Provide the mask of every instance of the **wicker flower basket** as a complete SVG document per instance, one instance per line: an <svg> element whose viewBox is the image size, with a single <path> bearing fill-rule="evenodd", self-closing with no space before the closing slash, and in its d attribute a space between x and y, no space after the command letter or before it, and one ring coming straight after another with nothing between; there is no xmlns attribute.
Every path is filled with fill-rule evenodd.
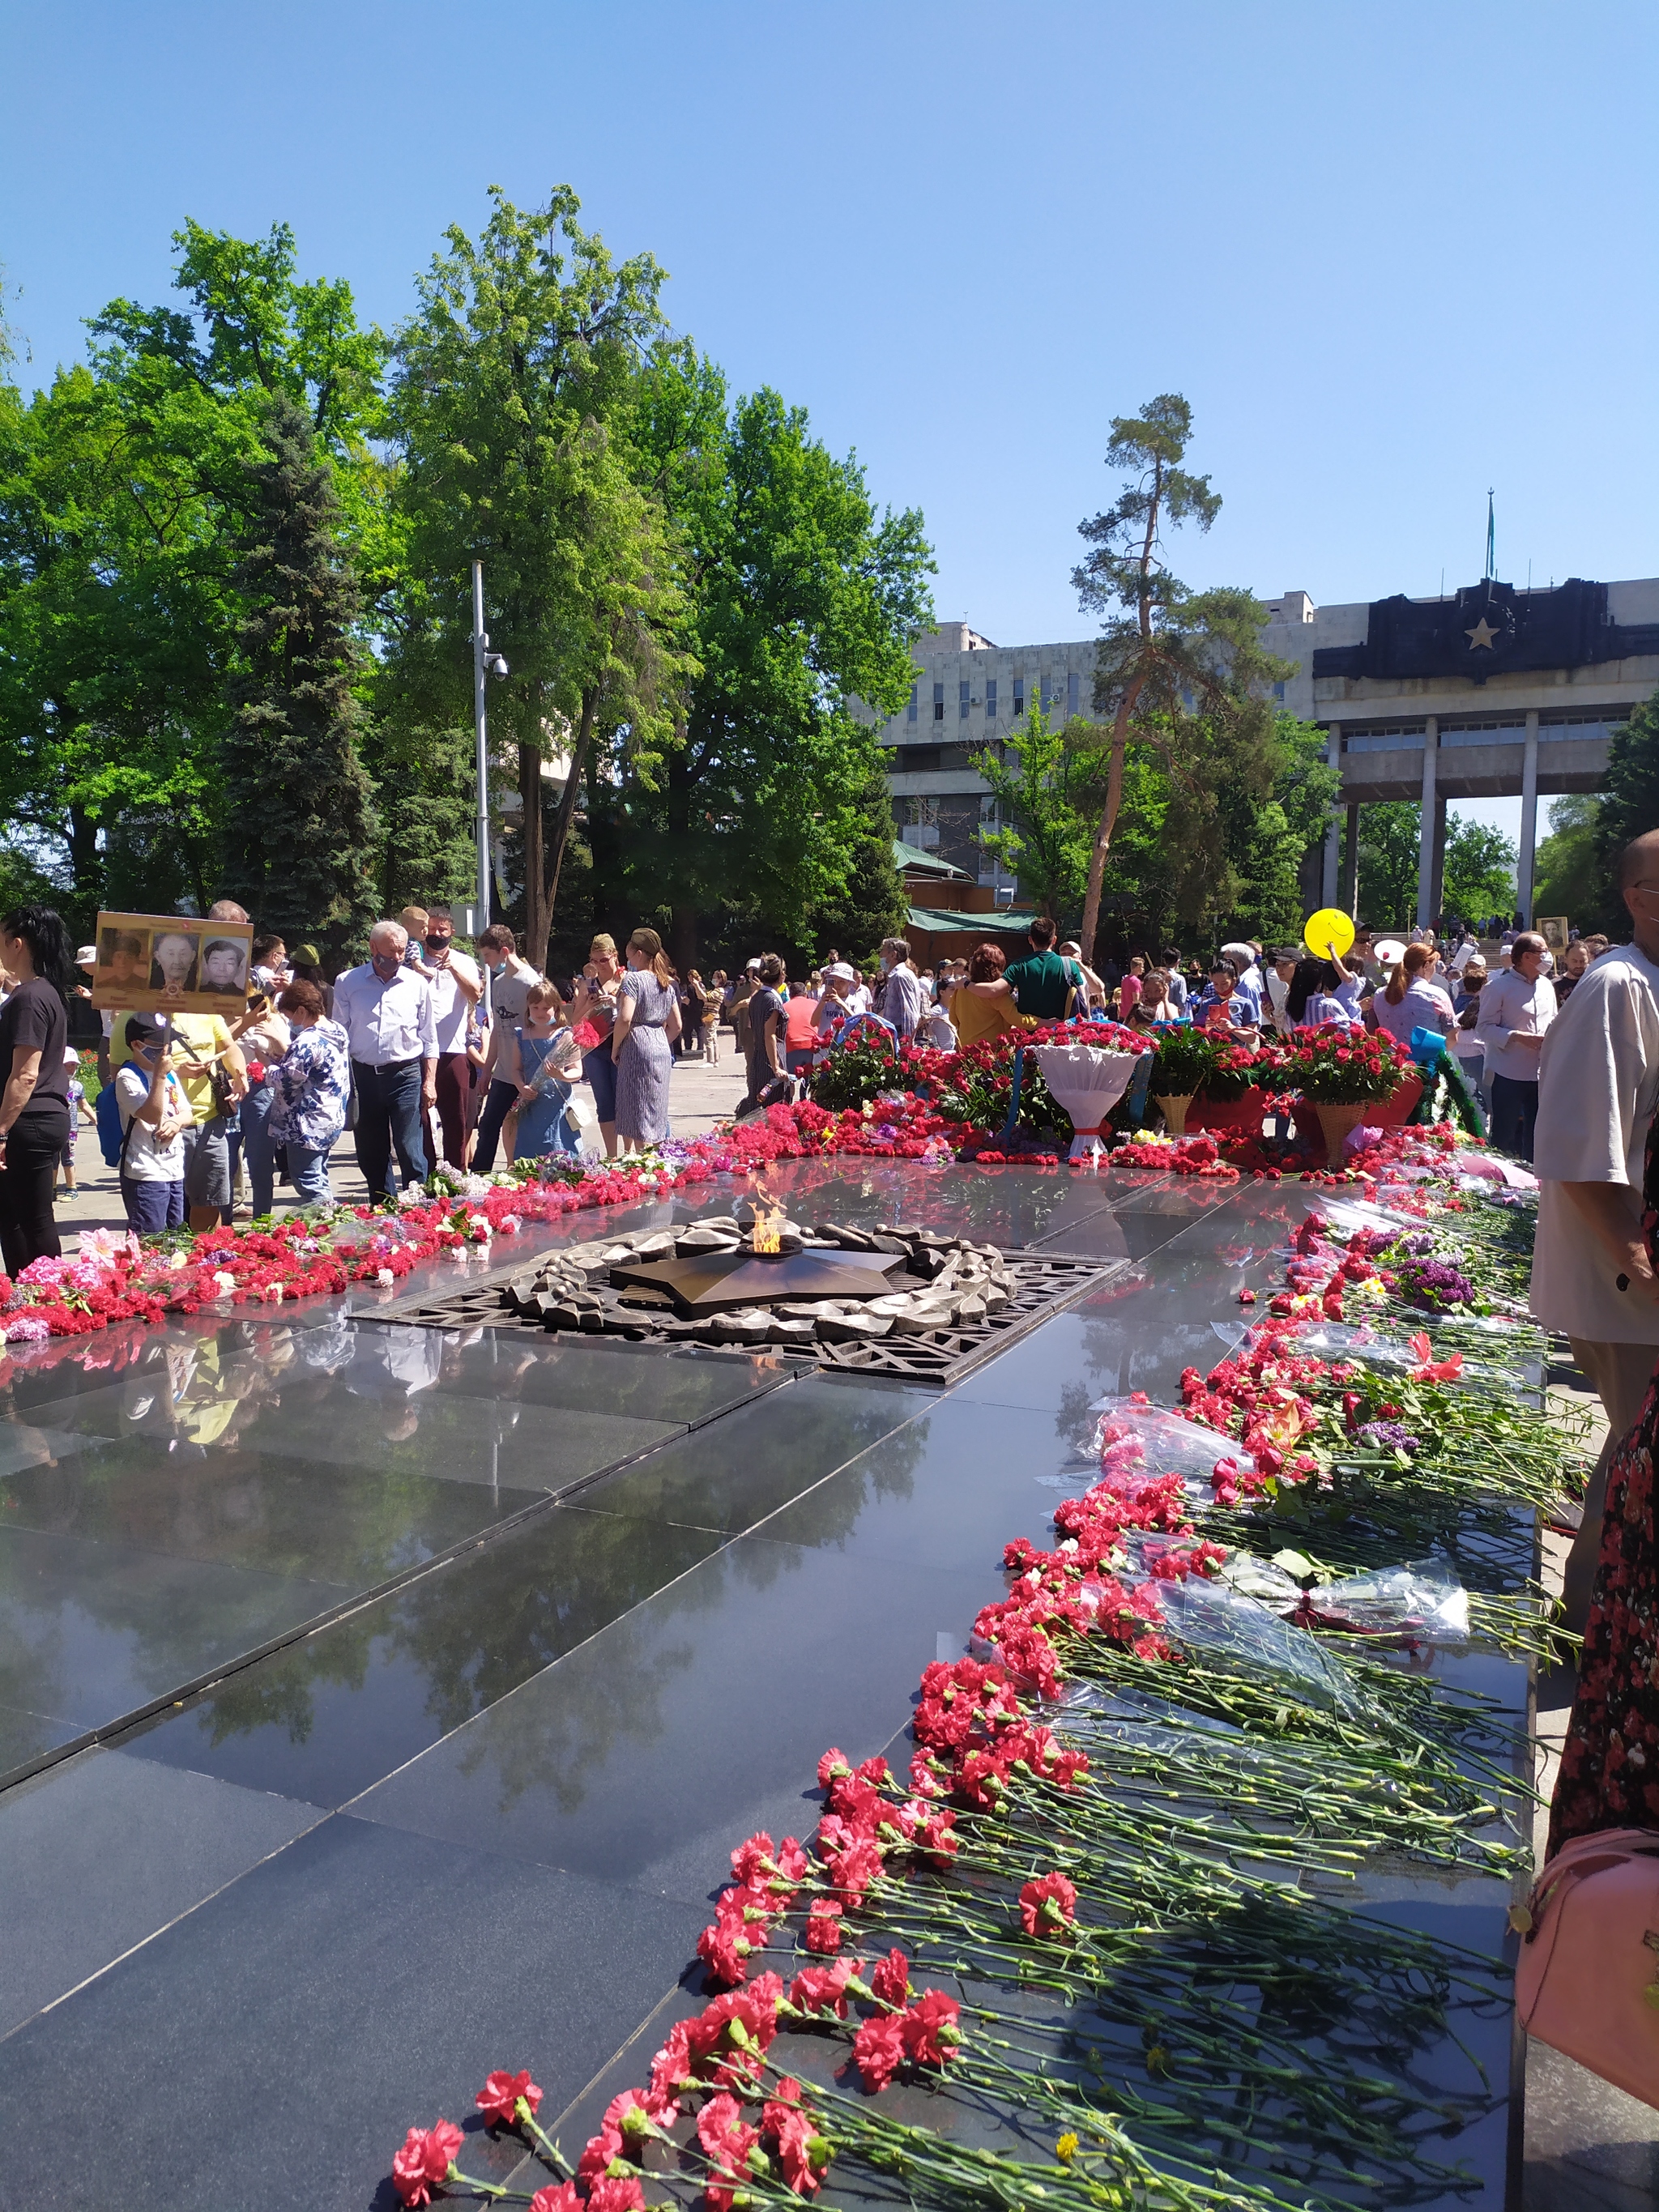
<svg viewBox="0 0 1659 2212"><path fill-rule="evenodd" d="M1317 1102L1316 1109L1325 1137L1328 1163L1332 1167L1341 1165L1346 1139L1353 1129L1375 1118L1375 1107L1368 1103L1334 1103Z"/></svg>
<svg viewBox="0 0 1659 2212"><path fill-rule="evenodd" d="M1179 1137L1185 1133L1188 1113L1196 1093L1173 1097L1154 1096L1153 1102L1164 1116L1168 1132L1172 1137Z"/></svg>

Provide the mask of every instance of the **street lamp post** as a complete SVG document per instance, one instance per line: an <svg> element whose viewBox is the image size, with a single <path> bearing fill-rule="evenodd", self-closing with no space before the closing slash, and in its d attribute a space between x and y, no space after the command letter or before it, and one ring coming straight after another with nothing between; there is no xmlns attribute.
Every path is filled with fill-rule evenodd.
<svg viewBox="0 0 1659 2212"><path fill-rule="evenodd" d="M477 817L477 928L479 933L489 925L492 878L490 847L488 764L486 688L488 676L504 678L509 672L505 658L489 651L489 641L484 628L483 562L475 559L471 564L473 623L474 701ZM483 1007L487 1014L489 1007L489 966L480 960Z"/></svg>

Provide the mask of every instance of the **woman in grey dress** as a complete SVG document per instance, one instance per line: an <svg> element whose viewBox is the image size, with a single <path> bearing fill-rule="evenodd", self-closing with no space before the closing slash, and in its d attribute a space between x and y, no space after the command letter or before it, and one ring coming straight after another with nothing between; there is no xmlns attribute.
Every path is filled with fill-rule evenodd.
<svg viewBox="0 0 1659 2212"><path fill-rule="evenodd" d="M626 951L628 970L619 986L611 1049L617 1069L616 1124L620 1152L628 1152L660 1142L668 1132L672 1040L679 1034L681 1007L658 933L642 927L630 936Z"/></svg>

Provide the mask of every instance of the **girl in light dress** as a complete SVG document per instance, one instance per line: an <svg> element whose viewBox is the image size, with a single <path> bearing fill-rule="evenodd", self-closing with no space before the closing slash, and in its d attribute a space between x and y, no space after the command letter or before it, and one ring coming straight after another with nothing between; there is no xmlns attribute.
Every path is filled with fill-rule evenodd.
<svg viewBox="0 0 1659 2212"><path fill-rule="evenodd" d="M582 1054L564 1018L564 1005L552 983L538 982L526 994L525 1023L512 1029L501 1046L496 1072L498 1079L519 1085L514 1159L536 1158L555 1152L575 1155L580 1152L580 1133L568 1109L574 1084L582 1074Z"/></svg>

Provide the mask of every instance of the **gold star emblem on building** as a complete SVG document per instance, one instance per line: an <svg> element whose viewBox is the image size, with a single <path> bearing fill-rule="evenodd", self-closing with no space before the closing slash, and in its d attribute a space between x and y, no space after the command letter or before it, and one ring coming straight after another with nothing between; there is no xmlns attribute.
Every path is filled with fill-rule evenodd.
<svg viewBox="0 0 1659 2212"><path fill-rule="evenodd" d="M1500 633L1498 629L1491 625L1483 616L1474 627L1465 632L1471 641L1470 650L1480 648L1491 650Z"/></svg>

